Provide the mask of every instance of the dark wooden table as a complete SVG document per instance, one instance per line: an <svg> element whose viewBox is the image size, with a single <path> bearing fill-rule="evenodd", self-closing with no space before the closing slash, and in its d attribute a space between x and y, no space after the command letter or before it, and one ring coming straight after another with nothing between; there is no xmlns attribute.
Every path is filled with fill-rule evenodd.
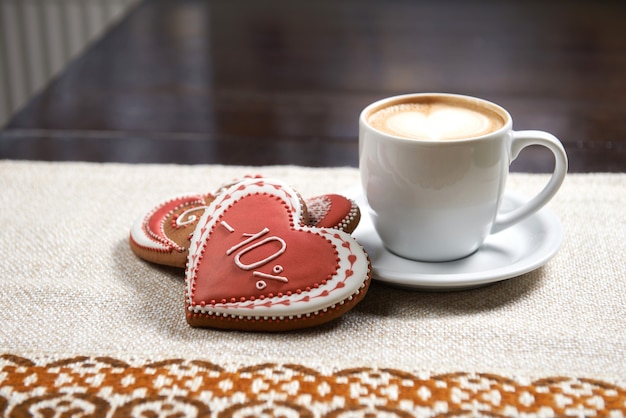
<svg viewBox="0 0 626 418"><path fill-rule="evenodd" d="M500 103L513 114L516 129L538 129L550 131L562 140L570 156L570 172L626 171L626 1L514 1L321 0L309 1L274 0L147 0L77 59L51 84L8 122L0 134L0 159L66 160L144 163L296 164L310 166L357 166L357 117L362 107L377 99L399 93L433 91L454 92L478 96ZM516 171L545 172L551 170L552 156L540 149L531 149L513 164Z"/></svg>

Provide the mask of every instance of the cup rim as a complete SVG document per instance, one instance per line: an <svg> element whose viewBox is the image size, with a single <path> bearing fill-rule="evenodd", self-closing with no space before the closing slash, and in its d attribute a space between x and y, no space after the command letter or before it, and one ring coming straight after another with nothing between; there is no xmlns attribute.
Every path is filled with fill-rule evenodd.
<svg viewBox="0 0 626 418"><path fill-rule="evenodd" d="M416 138L409 138L388 133L374 127L367 122L367 116L372 113L373 109L380 108L387 105L391 102L397 101L401 101L415 97L422 97L429 96L455 98L485 105L497 113L504 117L504 123L502 127L492 132L482 135L463 138L447 139L443 142L447 144L452 143L468 142L500 135L504 132L512 130L512 118L509 112L501 106L491 101L478 97L460 94L437 92L424 92L420 93L410 93L391 96L380 99L367 105L361 112L359 118L360 124L375 132L388 138L404 142L418 142L426 144L439 144L443 143L439 140Z"/></svg>

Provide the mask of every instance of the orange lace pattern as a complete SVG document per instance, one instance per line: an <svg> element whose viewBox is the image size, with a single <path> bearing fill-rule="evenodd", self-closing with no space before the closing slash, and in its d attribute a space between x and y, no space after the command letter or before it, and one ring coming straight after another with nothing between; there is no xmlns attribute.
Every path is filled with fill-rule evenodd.
<svg viewBox="0 0 626 418"><path fill-rule="evenodd" d="M552 377L531 381L524 381L500 375L464 372L434 375L424 375L389 369L362 368L338 370L328 373L294 364L261 364L232 370L206 361L174 359L137 365L107 357L76 357L42 363L10 354L0 355L0 415L9 417L52 416L108 417L149 416L175 417L278 416L289 417L394 416L401 417L424 416L432 417L455 416L626 416L626 388L601 381L582 378Z"/></svg>

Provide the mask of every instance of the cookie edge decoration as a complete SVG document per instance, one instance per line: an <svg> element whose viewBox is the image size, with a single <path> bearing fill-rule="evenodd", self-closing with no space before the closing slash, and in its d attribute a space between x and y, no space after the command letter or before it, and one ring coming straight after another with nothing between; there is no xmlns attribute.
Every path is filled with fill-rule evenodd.
<svg viewBox="0 0 626 418"><path fill-rule="evenodd" d="M191 239L185 278L185 316L190 326L257 331L284 331L314 326L333 320L349 310L363 298L368 289L371 279L371 265L369 257L363 248L349 233L336 229L311 227L307 225L306 206L298 193L284 182L269 178L243 179L221 193L209 206L200 220ZM197 305L194 300L194 289L197 278L197 270L203 250L212 232L226 211L237 201L253 193L269 194L283 200L290 211L293 221L292 229L315 233L327 241L339 254L339 267L331 279L324 285L306 292L301 299L294 301L292 296L277 296L255 301L217 303L213 305ZM296 303L302 303L300 309L292 307ZM250 313L252 307L255 313Z"/></svg>

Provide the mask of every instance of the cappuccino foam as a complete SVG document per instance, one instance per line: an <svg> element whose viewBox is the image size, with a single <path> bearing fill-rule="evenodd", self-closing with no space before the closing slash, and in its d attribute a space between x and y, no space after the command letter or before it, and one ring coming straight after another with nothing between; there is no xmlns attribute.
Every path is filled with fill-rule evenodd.
<svg viewBox="0 0 626 418"><path fill-rule="evenodd" d="M368 123L373 127L388 134L411 139L434 140L445 140L469 138L481 136L496 131L504 126L504 120L500 115L489 109L470 105L465 106L463 102L453 102L432 100L427 102L407 102L391 104L372 113L367 119Z"/></svg>

